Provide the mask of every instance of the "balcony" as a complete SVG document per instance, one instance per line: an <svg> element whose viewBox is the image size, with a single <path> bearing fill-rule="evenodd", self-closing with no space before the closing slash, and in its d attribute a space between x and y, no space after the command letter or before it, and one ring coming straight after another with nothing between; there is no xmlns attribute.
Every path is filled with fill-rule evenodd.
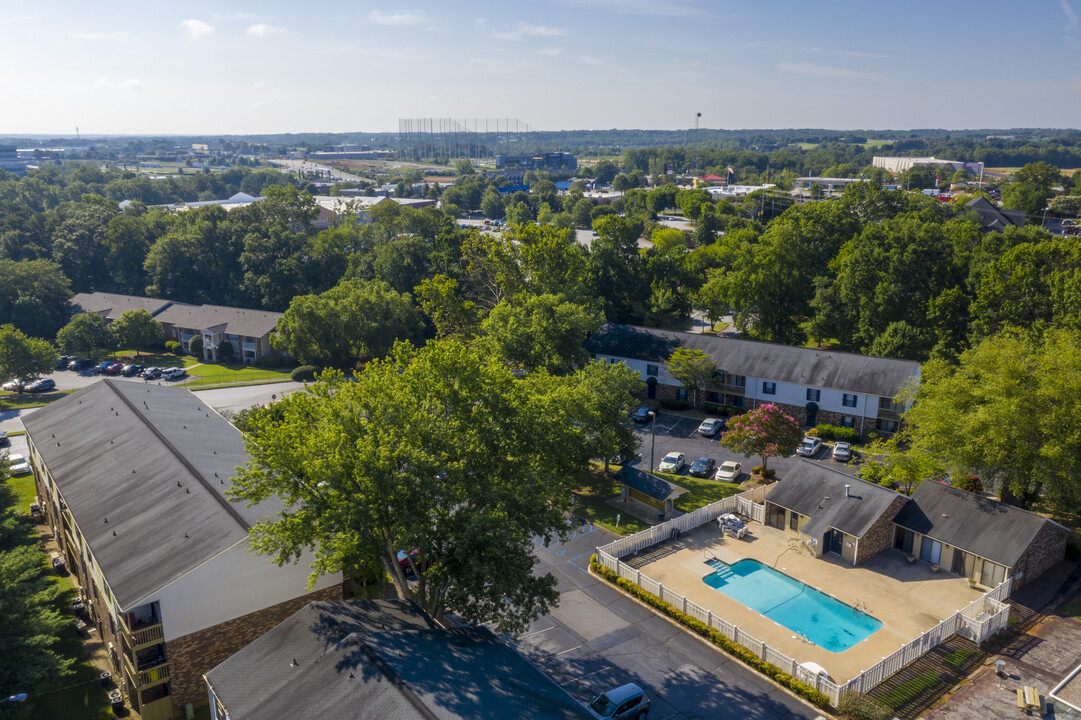
<svg viewBox="0 0 1081 720"><path fill-rule="evenodd" d="M160 643L164 637L158 604L154 602L134 609L120 616L121 626L129 640L128 645L135 650L140 650L149 645Z"/></svg>
<svg viewBox="0 0 1081 720"><path fill-rule="evenodd" d="M137 653L135 662L128 653L124 655L124 664L126 672L134 687L142 688L169 680L169 668L164 653L164 646L159 646L162 650L151 653Z"/></svg>

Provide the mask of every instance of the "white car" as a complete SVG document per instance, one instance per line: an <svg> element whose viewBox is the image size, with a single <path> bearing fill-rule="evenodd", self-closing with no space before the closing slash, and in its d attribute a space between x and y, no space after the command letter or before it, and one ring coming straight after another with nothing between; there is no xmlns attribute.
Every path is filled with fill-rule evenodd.
<svg viewBox="0 0 1081 720"><path fill-rule="evenodd" d="M6 457L9 464L9 473L14 476L27 474L31 472L30 466L28 460L20 454L10 454Z"/></svg>
<svg viewBox="0 0 1081 720"><path fill-rule="evenodd" d="M832 453L833 460L841 462L848 462L852 457L852 452L851 445L846 442L837 442L834 446Z"/></svg>
<svg viewBox="0 0 1081 720"><path fill-rule="evenodd" d="M698 429L698 433L707 437L713 437L724 428L724 421L716 418L706 418L700 425Z"/></svg>
<svg viewBox="0 0 1081 720"><path fill-rule="evenodd" d="M820 439L816 437L810 437L808 436L803 439L796 450L796 454L808 457L814 457L818 452L822 444Z"/></svg>
<svg viewBox="0 0 1081 720"><path fill-rule="evenodd" d="M185 368L167 368L162 371L161 376L163 379L170 380L179 378L184 376L187 374Z"/></svg>
<svg viewBox="0 0 1081 720"><path fill-rule="evenodd" d="M683 453L673 452L666 455L662 460L658 467L659 472L674 473L678 473L683 467L685 463L685 457Z"/></svg>
<svg viewBox="0 0 1081 720"><path fill-rule="evenodd" d="M719 467L714 477L716 481L733 483L737 481L741 474L742 466L740 462L732 461L725 461Z"/></svg>

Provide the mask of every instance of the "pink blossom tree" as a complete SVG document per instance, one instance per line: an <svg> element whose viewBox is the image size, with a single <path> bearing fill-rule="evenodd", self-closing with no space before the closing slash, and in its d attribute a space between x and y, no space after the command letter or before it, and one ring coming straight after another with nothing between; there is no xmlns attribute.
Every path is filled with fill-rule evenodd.
<svg viewBox="0 0 1081 720"><path fill-rule="evenodd" d="M730 449L747 457L756 454L761 455L763 468L767 469L768 457L792 454L801 442L803 435L798 423L775 404L766 403L744 414L731 419L728 424L728 430L721 439L721 444Z"/></svg>

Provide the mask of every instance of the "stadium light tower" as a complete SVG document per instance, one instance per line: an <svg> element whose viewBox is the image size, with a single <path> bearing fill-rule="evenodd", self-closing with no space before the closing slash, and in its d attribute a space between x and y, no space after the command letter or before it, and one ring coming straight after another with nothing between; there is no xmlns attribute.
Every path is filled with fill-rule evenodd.
<svg viewBox="0 0 1081 720"><path fill-rule="evenodd" d="M702 116L702 112L697 112L695 119L695 131L694 138L695 146L693 167L693 171L697 173L698 167L698 139L697 139L699 124L699 120Z"/></svg>

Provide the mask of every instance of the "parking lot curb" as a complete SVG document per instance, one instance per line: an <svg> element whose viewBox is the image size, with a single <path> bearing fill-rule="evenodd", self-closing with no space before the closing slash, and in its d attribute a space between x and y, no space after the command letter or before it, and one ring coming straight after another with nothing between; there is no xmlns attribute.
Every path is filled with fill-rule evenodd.
<svg viewBox="0 0 1081 720"><path fill-rule="evenodd" d="M818 718L826 720L840 720L840 718L810 703L805 699L756 669L742 662L705 638L693 632L682 624L660 612L655 608L637 598L606 578L593 572L591 562L588 571L589 575L612 587L633 602L647 609L654 615L671 624L685 634L693 638L721 655L731 662L737 663L746 670L753 673L793 699L818 714Z"/></svg>

